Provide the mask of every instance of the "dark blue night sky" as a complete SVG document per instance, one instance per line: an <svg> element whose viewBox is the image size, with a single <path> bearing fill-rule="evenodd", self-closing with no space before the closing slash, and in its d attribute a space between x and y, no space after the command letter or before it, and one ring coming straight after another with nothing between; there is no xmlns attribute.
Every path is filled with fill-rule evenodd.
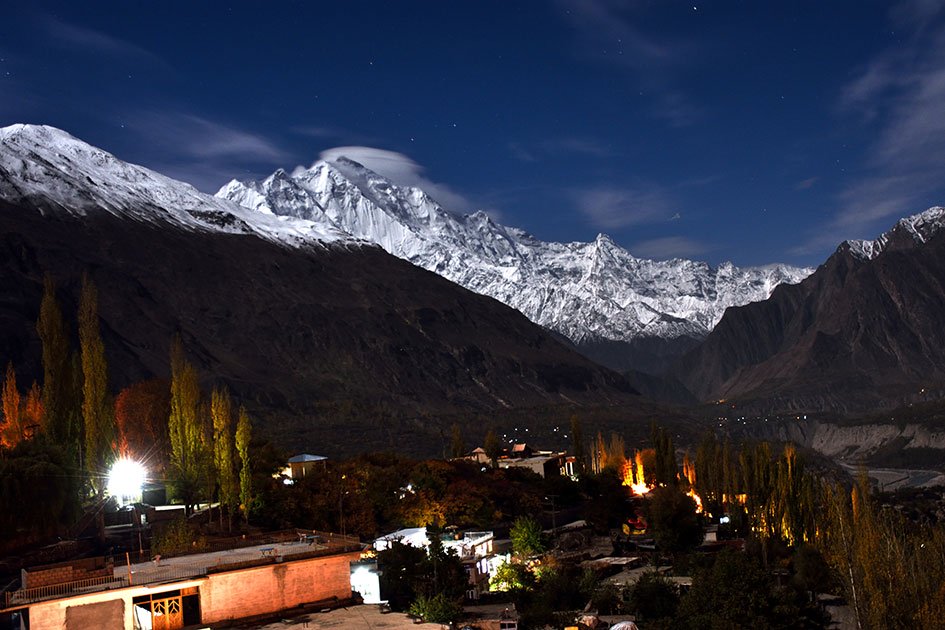
<svg viewBox="0 0 945 630"><path fill-rule="evenodd" d="M263 177L278 167L308 165L326 150L337 146L402 183L418 183L456 212L485 208L504 222L548 240L589 240L602 231L641 257L681 256L749 265L777 261L818 265L843 238L873 237L902 216L945 203L945 12L940 1L886 2L620 2L615 0L422 2L124 2L7 3L0 27L0 126L22 121L55 125L126 160L140 163L213 192L230 178Z"/></svg>

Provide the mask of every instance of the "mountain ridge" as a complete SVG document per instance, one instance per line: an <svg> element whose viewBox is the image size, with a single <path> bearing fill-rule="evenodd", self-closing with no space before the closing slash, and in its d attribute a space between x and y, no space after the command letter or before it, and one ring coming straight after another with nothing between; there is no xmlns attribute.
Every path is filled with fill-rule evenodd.
<svg viewBox="0 0 945 630"><path fill-rule="evenodd" d="M64 313L75 313L82 274L87 272L98 288L100 318L113 391L143 378L168 376L168 344L179 333L207 388L223 383L258 416L269 420L262 430L288 448L318 447L335 454L404 444L406 451L426 453L447 428L437 422L440 415L562 405L575 408L640 402L640 397L623 377L582 357L516 311L390 255L377 246L331 230L329 225L303 219L269 216L199 193L188 185L129 164L56 130L35 127L5 130L0 136L0 355L13 362L23 383L42 376L40 346L35 327L45 273L55 278Z"/></svg>
<svg viewBox="0 0 945 630"><path fill-rule="evenodd" d="M766 301L730 309L706 340L678 362L672 373L701 400L734 399L742 410L830 410L842 412L898 407L928 400L945 393L945 335L939 321L945 309L945 209L937 206L898 221L891 229L873 241L846 241L810 276L799 284L778 287Z"/></svg>
<svg viewBox="0 0 945 630"><path fill-rule="evenodd" d="M602 233L592 242L553 243L541 241L525 231L496 223L484 212L460 216L445 209L421 189L397 185L353 160L342 157L330 161L320 160L307 169L299 167L289 176L282 168L262 181L230 181L216 195L264 213L327 220L358 238L378 244L388 252L441 275L476 292L490 296L524 313L529 319L567 337L588 356L613 368L659 371L671 357L705 337L728 307L766 298L777 284L800 281L812 271L780 264L741 268L725 262L717 267L683 259L660 261L637 258Z"/></svg>

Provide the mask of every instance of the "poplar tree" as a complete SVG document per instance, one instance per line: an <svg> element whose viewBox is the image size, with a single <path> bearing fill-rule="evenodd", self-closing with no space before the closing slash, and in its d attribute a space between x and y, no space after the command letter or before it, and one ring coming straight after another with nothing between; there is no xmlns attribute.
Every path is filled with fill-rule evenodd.
<svg viewBox="0 0 945 630"><path fill-rule="evenodd" d="M616 433L612 432L606 449L607 457L607 465L619 473L623 470L626 463L626 450L624 438Z"/></svg>
<svg viewBox="0 0 945 630"><path fill-rule="evenodd" d="M651 438L654 444L656 461L655 462L656 483L659 485L676 485L678 481L675 454L675 450L671 436L663 427L657 427L655 423L651 426Z"/></svg>
<svg viewBox="0 0 945 630"><path fill-rule="evenodd" d="M463 457L466 453L466 447L459 424L453 423L451 430L451 456L454 458L458 458Z"/></svg>
<svg viewBox="0 0 945 630"><path fill-rule="evenodd" d="M44 290L37 325L37 331L42 344L43 378L42 398L47 432L52 441L65 445L75 454L78 449L78 437L71 425L68 394L71 387L70 353L68 335L63 315L55 295L55 285L51 277L47 274L44 279Z"/></svg>
<svg viewBox="0 0 945 630"><path fill-rule="evenodd" d="M220 492L220 525L222 530L223 518L222 507L226 505L229 530L232 531L232 514L239 505L240 493L239 481L234 471L235 456L231 401L226 387L221 390L214 388L211 398L211 415L213 427L213 437L214 461Z"/></svg>
<svg viewBox="0 0 945 630"><path fill-rule="evenodd" d="M252 473L249 449L252 428L250 420L245 408L241 406L239 412L239 417L235 436L236 446L241 462L239 479L240 483L240 501L243 507L245 519L248 521L252 496Z"/></svg>
<svg viewBox="0 0 945 630"><path fill-rule="evenodd" d="M172 378L171 382L170 413L168 421L168 430L171 447L170 470L176 495L185 504L187 512L196 502L200 489L201 475L205 462L203 431L199 416L200 398L200 389L196 370L192 364L186 360L179 335L172 343L170 356Z"/></svg>
<svg viewBox="0 0 945 630"><path fill-rule="evenodd" d="M63 377L61 397L62 405L60 410L64 429L68 437L65 443L71 452L79 468L83 468L84 434L84 426L82 412L82 374L81 357L79 352L71 351L69 357Z"/></svg>
<svg viewBox="0 0 945 630"><path fill-rule="evenodd" d="M490 428L485 437L483 448L490 461L493 468L497 468L498 459L501 453L501 443L499 440L494 428Z"/></svg>
<svg viewBox="0 0 945 630"><path fill-rule="evenodd" d="M576 415L572 415L570 421L572 449L575 459L576 468L579 475L585 473L586 463L585 448L581 421Z"/></svg>
<svg viewBox="0 0 945 630"><path fill-rule="evenodd" d="M609 465L609 460L607 448L607 445L600 431L598 431L592 453L592 472L598 474Z"/></svg>
<svg viewBox="0 0 945 630"><path fill-rule="evenodd" d="M78 315L82 373L82 413L85 442L85 467L90 475L93 486L100 493L103 489L104 474L112 454L112 446L115 435L113 414L107 400L107 369L103 344L100 333L96 288L87 275L83 275Z"/></svg>
<svg viewBox="0 0 945 630"><path fill-rule="evenodd" d="M23 411L23 420L27 427L37 431L43 431L45 428L44 410L41 395L41 390L39 384L34 380L25 400Z"/></svg>
<svg viewBox="0 0 945 630"><path fill-rule="evenodd" d="M23 439L23 435L20 417L20 394L17 387L15 371L11 360L8 364L2 388L2 408L4 424L0 429L0 446L11 448L17 444Z"/></svg>

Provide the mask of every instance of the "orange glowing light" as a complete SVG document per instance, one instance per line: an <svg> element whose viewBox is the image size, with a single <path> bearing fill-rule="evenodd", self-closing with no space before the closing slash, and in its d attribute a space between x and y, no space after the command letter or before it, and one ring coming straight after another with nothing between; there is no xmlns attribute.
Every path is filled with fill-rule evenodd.
<svg viewBox="0 0 945 630"><path fill-rule="evenodd" d="M645 480L643 460L643 456L641 451L636 451L633 457L626 462L623 469L623 478L622 485L629 487L634 495L641 496L649 492L652 488L646 484Z"/></svg>
<svg viewBox="0 0 945 630"><path fill-rule="evenodd" d="M687 496L690 496L695 501L696 505L696 513L703 513L703 504L700 496L692 489L687 492Z"/></svg>

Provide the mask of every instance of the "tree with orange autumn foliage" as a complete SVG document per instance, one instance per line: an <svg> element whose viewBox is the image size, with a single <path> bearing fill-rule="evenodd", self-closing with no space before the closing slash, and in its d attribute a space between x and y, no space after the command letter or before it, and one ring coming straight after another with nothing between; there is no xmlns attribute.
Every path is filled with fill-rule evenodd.
<svg viewBox="0 0 945 630"><path fill-rule="evenodd" d="M152 466L157 463L164 464L163 460L168 449L167 428L167 421L170 411L170 385L165 379L155 378L135 383L121 390L115 400L115 417L118 433L118 449L123 456L134 456L147 459Z"/></svg>
<svg viewBox="0 0 945 630"><path fill-rule="evenodd" d="M15 371L11 361L7 367L2 389L2 398L3 424L0 428L0 444L10 449L24 439L23 430L20 418L20 394L17 388Z"/></svg>
<svg viewBox="0 0 945 630"><path fill-rule="evenodd" d="M44 427L44 409L42 401L41 389L38 383L34 380L23 405L22 414L22 420L27 432L38 433L43 431Z"/></svg>

